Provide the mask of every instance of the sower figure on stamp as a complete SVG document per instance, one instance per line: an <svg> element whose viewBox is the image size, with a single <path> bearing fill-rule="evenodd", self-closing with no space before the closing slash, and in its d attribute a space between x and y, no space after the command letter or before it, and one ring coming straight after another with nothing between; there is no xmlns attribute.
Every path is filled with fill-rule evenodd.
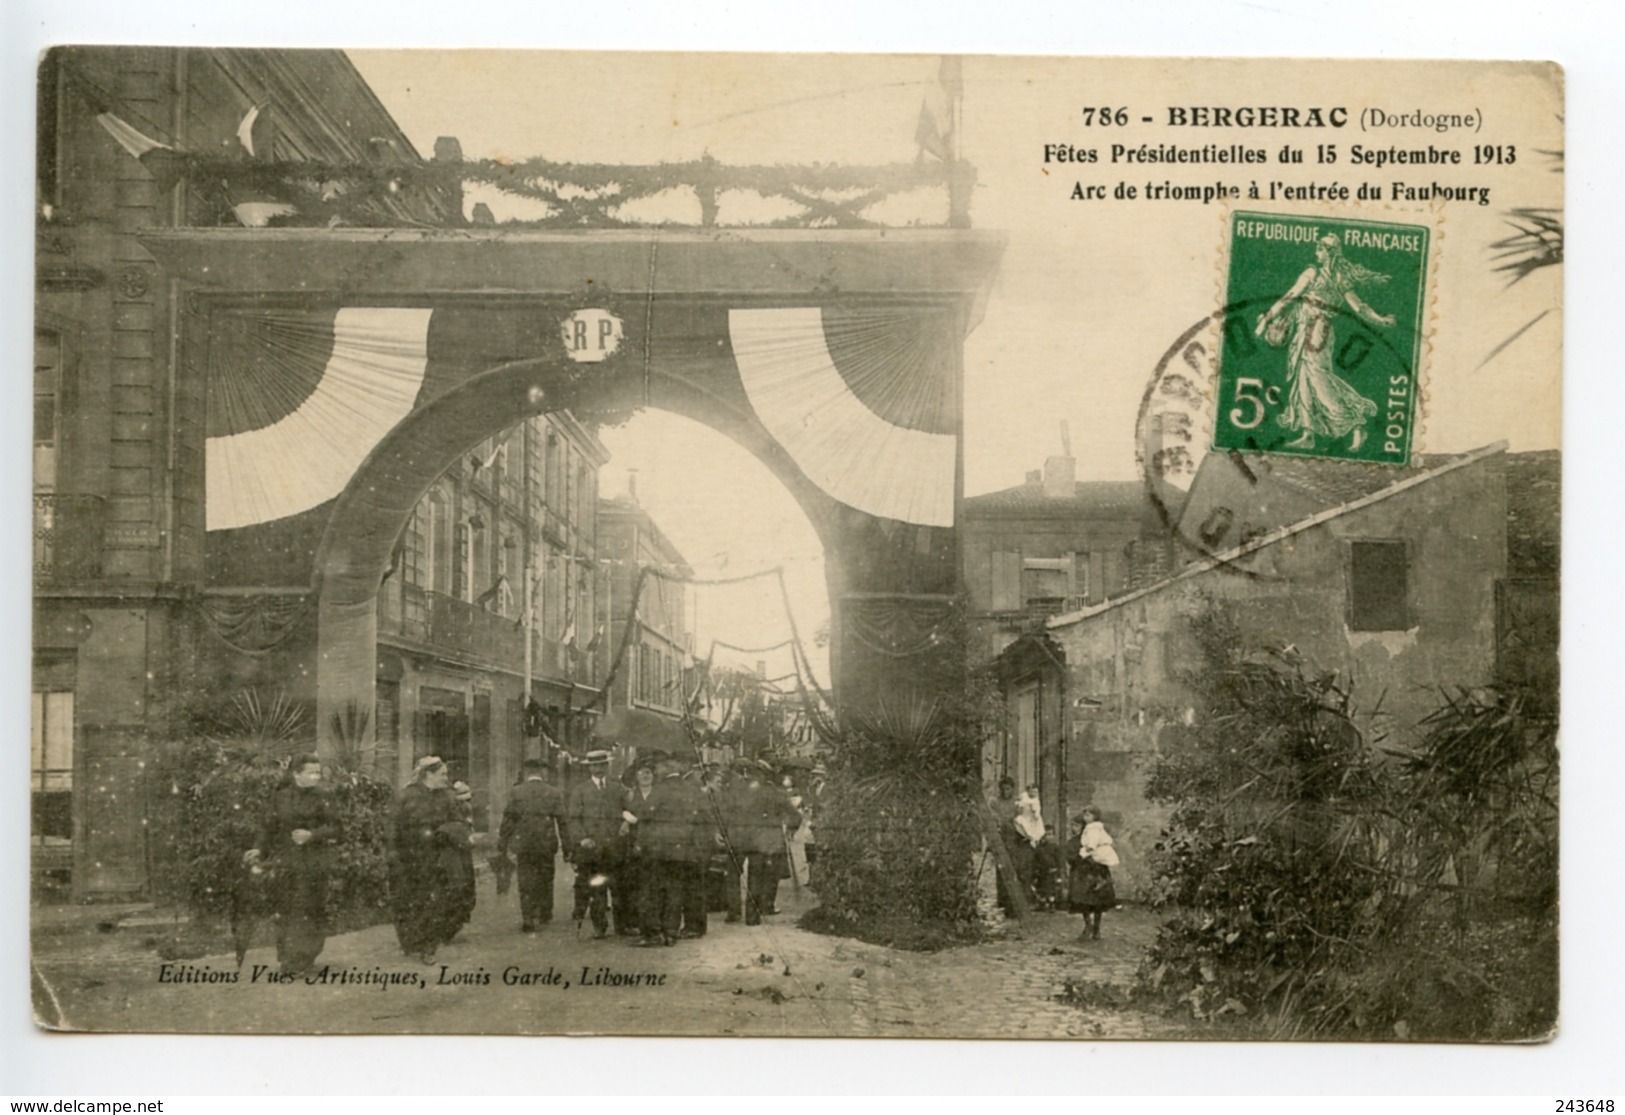
<svg viewBox="0 0 1625 1115"><path fill-rule="evenodd" d="M327 891L332 846L339 836L338 820L328 793L320 786L323 768L316 755L301 755L289 765L289 780L274 791L256 846L245 853L244 864L274 873L273 902L276 912L277 959L283 975L303 974L313 965L324 946L328 928Z"/></svg>
<svg viewBox="0 0 1625 1115"><path fill-rule="evenodd" d="M1335 372L1336 339L1333 316L1345 305L1372 325L1393 326L1396 318L1373 311L1353 290L1357 283L1381 284L1390 278L1346 259L1337 235L1327 234L1316 241L1316 263L1302 272L1293 286L1259 318L1254 332L1275 346L1287 339L1286 326L1290 321L1291 329L1288 357L1288 404L1276 419L1284 428L1301 431L1299 438L1287 443L1288 448L1312 448L1317 435L1335 440L1352 434L1350 448L1356 451L1365 438L1365 422L1377 413L1377 403L1363 396Z"/></svg>
<svg viewBox="0 0 1625 1115"><path fill-rule="evenodd" d="M567 856L575 868L573 919L579 924L590 915L596 939L605 937L609 929L609 909L613 902L617 930L624 930L635 922L635 914L628 906L629 889L621 873L623 788L608 779L609 751L593 750L586 755L588 777L572 788L563 832Z"/></svg>
<svg viewBox="0 0 1625 1115"><path fill-rule="evenodd" d="M500 856L511 850L515 853L517 884L521 914L521 932L534 933L539 924L551 921L556 857L559 846L561 826L567 827L563 798L559 791L545 780L546 765L539 759L527 759L521 765L523 781L513 791L505 807L500 826L497 849Z"/></svg>

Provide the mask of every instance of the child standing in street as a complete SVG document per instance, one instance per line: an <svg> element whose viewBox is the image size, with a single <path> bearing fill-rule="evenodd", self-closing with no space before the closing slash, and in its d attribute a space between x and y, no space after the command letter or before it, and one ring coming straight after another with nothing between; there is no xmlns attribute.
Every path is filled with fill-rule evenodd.
<svg viewBox="0 0 1625 1115"><path fill-rule="evenodd" d="M1103 825L1099 811L1091 806L1084 809L1074 818L1069 893L1069 908L1084 915L1083 939L1098 939L1100 934L1100 919L1103 912L1116 906L1116 898L1110 868L1120 863L1112 838Z"/></svg>

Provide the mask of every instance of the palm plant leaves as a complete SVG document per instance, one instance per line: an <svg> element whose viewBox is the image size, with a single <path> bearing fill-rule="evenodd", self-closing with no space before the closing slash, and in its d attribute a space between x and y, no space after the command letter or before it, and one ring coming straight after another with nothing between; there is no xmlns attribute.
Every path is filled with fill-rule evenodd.
<svg viewBox="0 0 1625 1115"><path fill-rule="evenodd" d="M1506 216L1506 222L1513 234L1490 244L1495 260L1494 270L1510 274L1509 286L1546 267L1559 265L1563 262L1564 244L1564 224L1562 210L1555 208L1521 207L1510 210Z"/></svg>
<svg viewBox="0 0 1625 1115"><path fill-rule="evenodd" d="M1563 212L1560 208L1540 207L1518 207L1506 213L1506 222L1513 234L1491 243L1492 270L1509 275L1508 287L1531 275L1548 267L1560 266L1563 261L1565 232ZM1482 368L1547 315L1548 311L1543 311L1517 329L1491 350L1477 367ZM1564 167L1564 149L1537 151L1549 159L1552 172L1562 174Z"/></svg>

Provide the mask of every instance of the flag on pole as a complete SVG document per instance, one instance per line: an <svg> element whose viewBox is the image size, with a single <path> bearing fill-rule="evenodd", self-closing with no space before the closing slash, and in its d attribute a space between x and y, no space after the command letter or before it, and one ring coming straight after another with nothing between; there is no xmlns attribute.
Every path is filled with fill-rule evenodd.
<svg viewBox="0 0 1625 1115"><path fill-rule="evenodd" d="M273 220L297 215L299 208L272 190L240 186L232 192L233 214L243 226L253 228L266 227ZM250 106L235 131L238 143L249 158L261 162L273 160L276 131L274 111L269 101Z"/></svg>
<svg viewBox="0 0 1625 1115"><path fill-rule="evenodd" d="M170 145L148 136L113 113L104 111L96 116L97 121L127 153L136 158L153 178L161 192L167 192L178 182L185 170L185 157Z"/></svg>
<svg viewBox="0 0 1625 1115"><path fill-rule="evenodd" d="M272 106L268 103L252 105L241 121L236 133L240 145L251 158L267 161L273 159L276 130Z"/></svg>
<svg viewBox="0 0 1625 1115"><path fill-rule="evenodd" d="M476 606L482 607L499 598L507 583L506 575L499 573L488 589L478 596L475 601Z"/></svg>
<svg viewBox="0 0 1625 1115"><path fill-rule="evenodd" d="M936 87L929 90L922 102L914 139L922 157L928 153L945 162L951 162L955 157L954 142L956 138L958 110L963 91L962 60L957 56L943 56L939 64Z"/></svg>
<svg viewBox="0 0 1625 1115"><path fill-rule="evenodd" d="M948 156L948 147L946 139L930 106L926 101L922 100L915 138L917 146L922 154L929 153L941 160L947 161Z"/></svg>

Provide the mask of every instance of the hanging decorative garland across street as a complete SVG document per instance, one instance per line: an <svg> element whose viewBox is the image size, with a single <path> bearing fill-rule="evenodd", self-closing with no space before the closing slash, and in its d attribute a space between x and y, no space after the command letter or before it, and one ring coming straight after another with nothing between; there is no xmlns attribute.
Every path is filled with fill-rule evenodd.
<svg viewBox="0 0 1625 1115"><path fill-rule="evenodd" d="M950 168L936 160L877 166L727 166L712 158L644 166L555 162L540 158L511 163L494 160L385 164L278 162L167 152L165 177L188 182L201 198L247 223L302 226L466 226L461 201L463 190L491 191L519 203L518 209L543 209L538 217L503 220L503 228L611 228L650 225L711 227L720 223L722 203L756 195L756 206L780 211L737 223L770 227L874 228L883 223L865 216L868 209L897 194L948 187ZM622 211L632 204L670 194L669 208L688 215L674 219L640 220ZM476 207L475 224L497 223L483 203Z"/></svg>
<svg viewBox="0 0 1625 1115"><path fill-rule="evenodd" d="M843 601L843 616L853 637L858 644L875 653L894 658L910 657L935 651L947 640L946 625L954 618L954 603L950 600L921 600L903 596L887 596L868 598L849 597Z"/></svg>

